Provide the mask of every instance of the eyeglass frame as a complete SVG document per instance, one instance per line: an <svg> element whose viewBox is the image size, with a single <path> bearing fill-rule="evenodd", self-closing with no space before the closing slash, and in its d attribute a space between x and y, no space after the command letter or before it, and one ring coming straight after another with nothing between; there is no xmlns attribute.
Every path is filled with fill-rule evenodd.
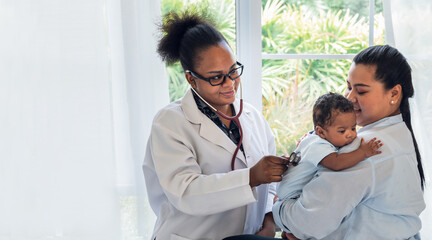
<svg viewBox="0 0 432 240"><path fill-rule="evenodd" d="M223 74L219 75L222 77L223 75L223 79L221 83L215 85L211 83L211 79L214 77L206 78L190 70L187 70L184 72L189 73L194 77L207 82L212 86L217 86L221 85L225 83L227 77L231 79L232 80L234 80L238 78L242 75L244 69L244 65L237 61L236 60L236 64L239 66L232 70L227 74ZM230 76L233 70L238 70L236 69L241 69L241 72L237 77L233 78Z"/></svg>

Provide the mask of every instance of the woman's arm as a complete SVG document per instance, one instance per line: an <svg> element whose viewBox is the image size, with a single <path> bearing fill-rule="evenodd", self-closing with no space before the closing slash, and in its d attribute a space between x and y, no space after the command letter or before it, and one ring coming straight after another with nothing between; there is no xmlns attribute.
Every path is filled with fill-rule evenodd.
<svg viewBox="0 0 432 240"><path fill-rule="evenodd" d="M364 161L355 166L340 172L336 172L326 169L322 169L318 172L318 176L304 187L302 195L297 199L288 199L276 203L276 212L274 208L273 214L278 213L283 224L297 237L301 239L313 237L319 239L324 237L336 230L347 215L364 199L370 194L373 176L372 172L373 170L369 161Z"/></svg>

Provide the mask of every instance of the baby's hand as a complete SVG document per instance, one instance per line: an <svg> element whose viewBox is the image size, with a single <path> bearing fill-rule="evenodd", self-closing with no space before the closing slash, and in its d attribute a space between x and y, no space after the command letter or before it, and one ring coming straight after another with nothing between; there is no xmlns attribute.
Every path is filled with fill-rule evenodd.
<svg viewBox="0 0 432 240"><path fill-rule="evenodd" d="M370 141L366 143L363 138L361 140L360 149L362 149L365 154L365 157L368 157L382 153L382 152L377 150L384 144L380 141L382 140L376 140L376 138L371 139Z"/></svg>

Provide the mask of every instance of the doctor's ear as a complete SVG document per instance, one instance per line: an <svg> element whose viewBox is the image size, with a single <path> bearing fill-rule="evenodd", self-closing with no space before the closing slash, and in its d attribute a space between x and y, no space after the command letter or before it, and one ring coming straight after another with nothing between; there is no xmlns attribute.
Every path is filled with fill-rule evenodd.
<svg viewBox="0 0 432 240"><path fill-rule="evenodd" d="M196 83L194 78L191 74L190 72L186 72L185 75L186 78L189 84L194 88L196 88Z"/></svg>

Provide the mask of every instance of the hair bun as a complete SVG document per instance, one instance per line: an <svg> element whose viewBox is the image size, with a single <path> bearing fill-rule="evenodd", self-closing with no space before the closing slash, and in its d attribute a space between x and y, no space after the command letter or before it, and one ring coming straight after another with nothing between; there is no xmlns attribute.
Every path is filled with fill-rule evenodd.
<svg viewBox="0 0 432 240"><path fill-rule="evenodd" d="M162 32L163 36L159 42L157 51L161 57L163 61L167 61L167 64L172 64L179 60L180 56L180 51L181 41L186 32L190 29L198 25L203 24L208 24L202 17L196 14L187 11L181 14L170 12L164 16L164 20L161 27Z"/></svg>

